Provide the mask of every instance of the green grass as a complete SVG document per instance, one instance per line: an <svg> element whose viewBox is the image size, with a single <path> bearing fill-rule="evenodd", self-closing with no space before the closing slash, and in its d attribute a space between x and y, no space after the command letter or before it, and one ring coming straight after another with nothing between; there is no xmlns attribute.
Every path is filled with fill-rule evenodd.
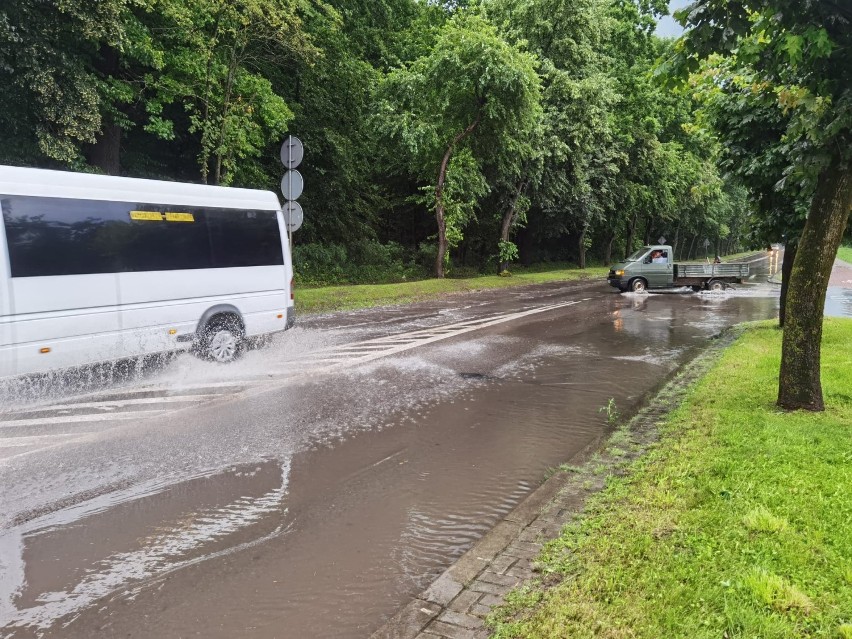
<svg viewBox="0 0 852 639"><path fill-rule="evenodd" d="M590 267L584 270L573 267L548 268L543 267L519 270L510 277L501 277L496 275L459 278L432 279L401 283L370 285L348 285L317 288L297 288L295 295L297 313L314 313L407 303L437 298L447 294L548 282L583 279L603 279L609 270L605 267Z"/></svg>
<svg viewBox="0 0 852 639"><path fill-rule="evenodd" d="M752 250L744 252L738 253L721 256L724 261L736 261L741 259L759 254L766 254L766 251L756 250Z"/></svg>
<svg viewBox="0 0 852 639"><path fill-rule="evenodd" d="M827 409L822 413L783 413L775 407L781 333L765 323L749 327L662 426L662 440L622 478L611 479L605 491L592 498L583 518L563 530L562 536L545 547L540 563L550 587L527 588L511 596L509 604L492 615L496 637L608 638L770 639L831 638L852 639L852 320L830 319L825 322L822 375Z"/></svg>
<svg viewBox="0 0 852 639"><path fill-rule="evenodd" d="M838 249L837 258L848 263L852 264L852 246L842 246Z"/></svg>

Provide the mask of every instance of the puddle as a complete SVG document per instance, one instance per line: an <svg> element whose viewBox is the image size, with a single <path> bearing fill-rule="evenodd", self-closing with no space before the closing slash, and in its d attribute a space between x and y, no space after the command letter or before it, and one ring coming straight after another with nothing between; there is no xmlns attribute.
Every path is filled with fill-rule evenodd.
<svg viewBox="0 0 852 639"><path fill-rule="evenodd" d="M288 469L275 464L265 463L169 485L137 486L123 495L114 494L38 518L0 534L0 563L3 567L3 576L0 580L0 616L7 629L25 628L35 632L47 627L58 619L76 614L119 589L131 592L150 580L223 553L237 552L243 547L280 532L283 519Z"/></svg>

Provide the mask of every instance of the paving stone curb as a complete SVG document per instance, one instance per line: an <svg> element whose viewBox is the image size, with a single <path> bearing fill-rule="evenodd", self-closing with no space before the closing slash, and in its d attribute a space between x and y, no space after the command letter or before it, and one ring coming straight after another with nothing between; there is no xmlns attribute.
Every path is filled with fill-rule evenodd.
<svg viewBox="0 0 852 639"><path fill-rule="evenodd" d="M491 635L484 621L493 607L500 605L509 592L536 576L535 560L546 542L558 536L562 528L581 513L588 497L604 488L608 474L624 474L631 462L643 455L658 438L658 424L686 398L695 382L707 372L724 350L743 332L741 327L732 327L711 340L711 344L684 366L624 425L608 436L593 443L569 461L571 470L562 469L552 475L441 575L422 593L406 605L372 635L370 639L484 639ZM617 433L619 437L618 445L609 446Z"/></svg>

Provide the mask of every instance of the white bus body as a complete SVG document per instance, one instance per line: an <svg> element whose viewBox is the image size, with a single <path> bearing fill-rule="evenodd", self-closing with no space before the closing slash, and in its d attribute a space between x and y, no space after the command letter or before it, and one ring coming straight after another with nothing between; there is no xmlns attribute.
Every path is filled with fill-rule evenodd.
<svg viewBox="0 0 852 639"><path fill-rule="evenodd" d="M0 377L34 373L199 346L220 361L231 360L229 346L239 347L243 341L290 328L294 321L291 257L287 233L277 196L271 192L65 172L0 166ZM214 340L221 348L212 353Z"/></svg>

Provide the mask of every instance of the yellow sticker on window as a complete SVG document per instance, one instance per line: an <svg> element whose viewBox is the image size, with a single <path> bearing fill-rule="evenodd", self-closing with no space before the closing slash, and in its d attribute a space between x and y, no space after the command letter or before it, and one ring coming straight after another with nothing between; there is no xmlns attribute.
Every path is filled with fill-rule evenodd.
<svg viewBox="0 0 852 639"><path fill-rule="evenodd" d="M194 222L194 216L192 213L176 212L166 212L165 217L166 221L173 222Z"/></svg>
<svg viewBox="0 0 852 639"><path fill-rule="evenodd" d="M130 211L130 220L153 221L162 221L163 217L162 213L154 211Z"/></svg>

